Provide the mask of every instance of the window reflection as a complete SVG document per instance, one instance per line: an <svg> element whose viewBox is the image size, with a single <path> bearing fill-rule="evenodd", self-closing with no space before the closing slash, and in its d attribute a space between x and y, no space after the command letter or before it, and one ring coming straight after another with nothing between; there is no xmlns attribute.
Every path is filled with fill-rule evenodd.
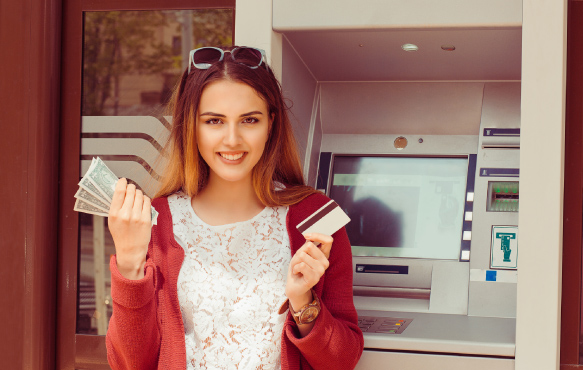
<svg viewBox="0 0 583 370"><path fill-rule="evenodd" d="M171 120L166 110L173 88L188 62L188 54L191 49L204 46L232 46L233 24L233 9L205 9L198 10L136 11L85 12L84 24L83 78L81 156L80 160L81 174L85 174L92 157L99 155L119 177L126 177L152 196L164 162L157 160L169 131ZM79 251L77 333L105 335L111 311L109 257L116 252L105 218L79 213Z"/></svg>

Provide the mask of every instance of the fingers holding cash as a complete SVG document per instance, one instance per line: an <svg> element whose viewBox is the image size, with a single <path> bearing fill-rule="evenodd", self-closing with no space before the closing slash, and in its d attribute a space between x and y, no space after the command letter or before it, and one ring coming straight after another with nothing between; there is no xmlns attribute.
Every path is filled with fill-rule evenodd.
<svg viewBox="0 0 583 370"><path fill-rule="evenodd" d="M89 169L79 183L79 189L75 195L76 201L74 209L76 211L107 217L113 203L118 202L123 202L125 198L125 189L127 186L127 180L123 179L124 195L118 194L114 200L116 188L118 185L118 178L105 164L99 157L93 159ZM151 224L156 226L158 213L152 206L148 210L150 213ZM121 208L116 205L116 209ZM133 185L135 192L135 186Z"/></svg>
<svg viewBox="0 0 583 370"><path fill-rule="evenodd" d="M132 217L137 219L141 219L142 217L142 211L144 203L144 196L141 190L135 190L135 195L132 210ZM151 221L148 218L147 221Z"/></svg>
<svg viewBox="0 0 583 370"><path fill-rule="evenodd" d="M157 224L158 213L151 205L151 200L132 184L128 184L125 178L119 179L105 164L100 158L94 158L89 169L79 183L79 189L75 195L76 202L73 210L77 211L107 217L109 229L115 244L118 269L123 276L130 279L138 279L143 277L147 250L151 235L151 226Z"/></svg>
<svg viewBox="0 0 583 370"><path fill-rule="evenodd" d="M123 276L130 279L141 279L144 275L143 267L145 263L147 250L151 235L151 223L150 202L148 197L144 196L141 190L137 190L134 184L127 184L127 180L123 178L117 181L112 194L112 203L109 212L108 225L115 244L118 269Z"/></svg>
<svg viewBox="0 0 583 370"><path fill-rule="evenodd" d="M117 182L111 207L109 213L109 217L117 219L123 222L138 222L140 223L149 224L151 220L150 213L150 201L146 204L145 199L149 199L141 190L137 189L135 185L131 184L127 184L127 180L123 178Z"/></svg>
<svg viewBox="0 0 583 370"><path fill-rule="evenodd" d="M142 210L142 219L149 219L151 215L150 211L148 211L150 208L153 209L153 207L151 207L151 202L150 198L144 195L143 205Z"/></svg>
<svg viewBox="0 0 583 370"><path fill-rule="evenodd" d="M112 201L111 208L116 209L120 209L124 202L127 184L127 180L124 178L120 178L116 184Z"/></svg>

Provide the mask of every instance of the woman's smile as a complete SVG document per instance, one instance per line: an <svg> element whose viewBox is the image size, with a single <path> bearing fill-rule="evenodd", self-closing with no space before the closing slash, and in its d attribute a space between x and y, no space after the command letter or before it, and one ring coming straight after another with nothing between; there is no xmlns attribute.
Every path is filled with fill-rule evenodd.
<svg viewBox="0 0 583 370"><path fill-rule="evenodd" d="M197 127L197 141L200 154L209 167L210 171L210 181L222 180L232 182L246 181L251 182L251 172L262 156L268 137L270 122L267 104L253 88L246 84L227 80L221 80L208 85L203 91L198 108Z"/></svg>
<svg viewBox="0 0 583 370"><path fill-rule="evenodd" d="M223 158L231 162L237 161L238 160L242 158L246 153L247 152L242 152L235 154L228 153L224 152L219 152L218 154Z"/></svg>

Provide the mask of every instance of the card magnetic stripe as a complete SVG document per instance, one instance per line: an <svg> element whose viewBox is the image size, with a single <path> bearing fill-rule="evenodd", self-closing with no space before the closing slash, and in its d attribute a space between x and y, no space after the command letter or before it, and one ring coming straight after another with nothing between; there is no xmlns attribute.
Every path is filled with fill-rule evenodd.
<svg viewBox="0 0 583 370"><path fill-rule="evenodd" d="M297 225L297 228L300 233L304 233L308 229L339 206L337 203L331 200L319 210L309 218L305 220L301 223Z"/></svg>

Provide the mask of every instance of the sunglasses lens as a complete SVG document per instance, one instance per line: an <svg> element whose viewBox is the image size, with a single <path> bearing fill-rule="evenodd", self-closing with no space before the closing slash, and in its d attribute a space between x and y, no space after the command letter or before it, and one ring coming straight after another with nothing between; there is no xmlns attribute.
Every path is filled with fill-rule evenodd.
<svg viewBox="0 0 583 370"><path fill-rule="evenodd" d="M237 62L253 67L259 66L262 59L262 55L260 51L252 48L240 47L233 51L232 54L233 59Z"/></svg>
<svg viewBox="0 0 583 370"><path fill-rule="evenodd" d="M193 61L195 64L199 64L203 63L210 64L214 63L220 60L222 54L219 50L212 48L201 48L196 51L193 56Z"/></svg>

